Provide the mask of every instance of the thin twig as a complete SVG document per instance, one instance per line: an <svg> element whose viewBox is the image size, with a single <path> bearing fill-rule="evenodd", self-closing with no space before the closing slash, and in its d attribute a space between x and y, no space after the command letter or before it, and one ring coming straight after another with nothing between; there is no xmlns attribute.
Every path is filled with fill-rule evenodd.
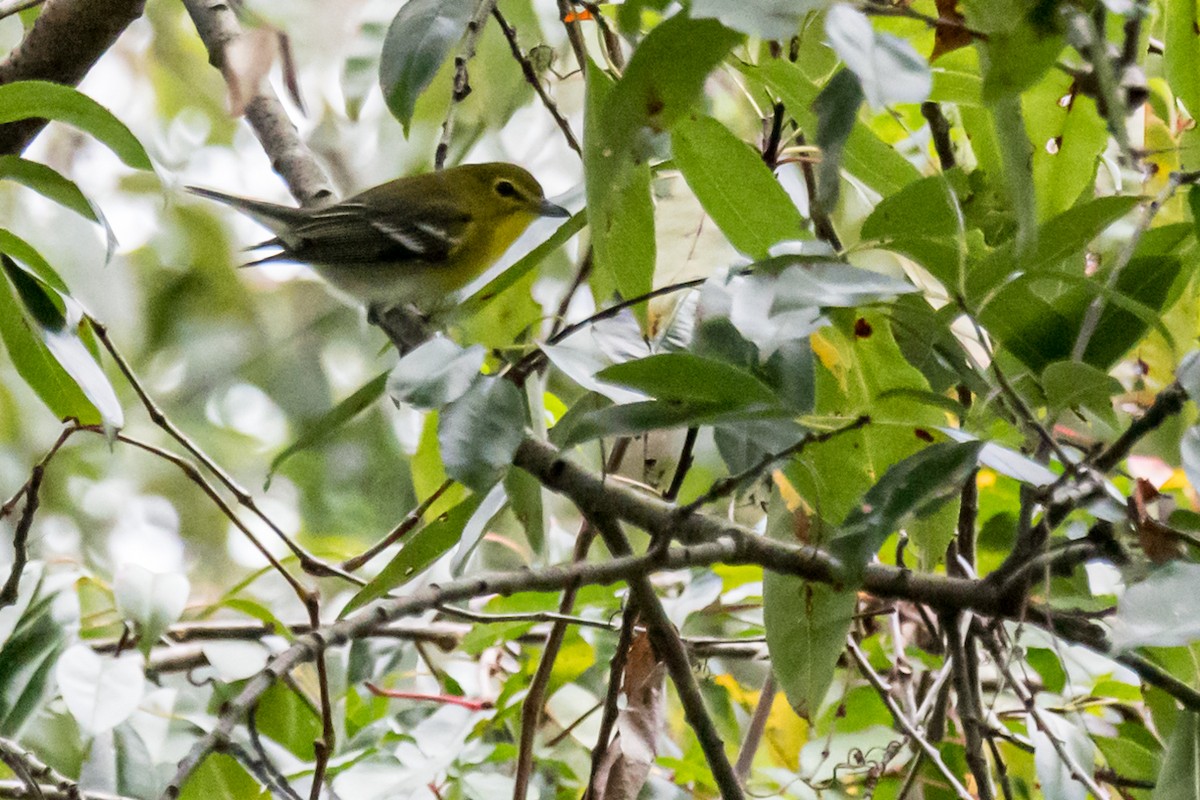
<svg viewBox="0 0 1200 800"><path fill-rule="evenodd" d="M678 512L680 516L689 516L707 504L714 502L735 492L747 483L755 479L776 462L799 454L810 445L824 443L841 435L862 428L870 422L870 416L861 415L850 423L838 428L820 433L807 433L799 441L788 447L763 457L760 461L739 473L715 481L708 491L692 502L680 507Z"/></svg>
<svg viewBox="0 0 1200 800"><path fill-rule="evenodd" d="M777 688L773 671L768 671L755 706L753 714L744 734L735 765L735 771L743 786L749 777L755 756L761 744L777 692Z"/></svg>
<svg viewBox="0 0 1200 800"><path fill-rule="evenodd" d="M724 743L705 705L685 648L653 588L648 576L642 575L629 578L632 597L638 605L638 611L647 627L656 655L665 665L675 687L687 721L696 737L723 800L742 800L744 792L725 751ZM611 553L618 557L627 557L633 552L622 529L612 516L597 514L581 507L584 516L590 518Z"/></svg>
<svg viewBox="0 0 1200 800"><path fill-rule="evenodd" d="M572 11L570 0L557 0L560 19L563 23L568 35L568 39L574 53L578 67L581 72L587 69L588 60L586 44L578 21L572 18Z"/></svg>
<svg viewBox="0 0 1200 800"><path fill-rule="evenodd" d="M45 0L0 0L0 19L5 18L42 4Z"/></svg>
<svg viewBox="0 0 1200 800"><path fill-rule="evenodd" d="M309 800L320 800L321 791L329 761L335 751L336 745L336 734L334 728L332 704L329 684L327 660L327 649L324 641L319 632L320 622L320 607L317 595L313 592L306 600L306 605L317 646L314 658L317 673L321 730L321 736L313 742L314 764Z"/></svg>
<svg viewBox="0 0 1200 800"><path fill-rule="evenodd" d="M289 800L301 800L299 795L269 757L262 742L257 725L257 704L248 710L246 725L250 745L257 757L258 761L268 778L267 786L285 796Z"/></svg>
<svg viewBox="0 0 1200 800"><path fill-rule="evenodd" d="M620 39L611 28L604 13L597 4L588 0L573 0L574 3L583 7L588 11L592 21L596 23L600 33L603 49L610 66L615 72L620 73L625 68L625 58L621 46Z"/></svg>
<svg viewBox="0 0 1200 800"><path fill-rule="evenodd" d="M39 767L45 770L51 769L38 761L34 755L8 739L0 738L0 763L4 763L24 785L29 795L37 800L44 800L44 796L38 779Z"/></svg>
<svg viewBox="0 0 1200 800"><path fill-rule="evenodd" d="M467 25L461 48L455 59L455 68L450 106L443 123L441 135L435 151L434 165L436 169L442 169L445 164L454 127L457 109L459 105L472 91L469 81L468 63L475 55L477 44L487 18L496 4L496 0L479 0L479 4Z"/></svg>
<svg viewBox="0 0 1200 800"><path fill-rule="evenodd" d="M581 147L568 122L558 109L557 105L547 92L528 57L522 52L516 37L516 32L509 24L497 6L493 4L492 14L500 26L510 46L511 51L521 68L526 81L531 85L563 134L569 147L582 157Z"/></svg>
<svg viewBox="0 0 1200 800"><path fill-rule="evenodd" d="M829 210L824 208L819 200L819 189L814 168L811 160L806 158L800 161L802 175L804 180L809 202L810 216L813 222L817 238L825 242L836 252L840 252L842 248L842 243L829 215ZM803 132L799 132L796 137L798 143L802 148L807 145L806 137Z"/></svg>
<svg viewBox="0 0 1200 800"><path fill-rule="evenodd" d="M603 712L596 740L591 755L591 764L588 783L585 792L584 800L588 800L596 794L596 780L612 739L613 730L618 719L625 667L634 636L637 630L638 612L636 600L631 596L627 598L623 613L619 637L614 655L609 667L607 690L603 702Z"/></svg>
<svg viewBox="0 0 1200 800"><path fill-rule="evenodd" d="M989 768L983 751L985 726L983 720L978 673L978 657L970 631L960 625L961 613L944 614L942 622L957 698L957 710L964 740L965 758L974 778L979 800L992 800L995 796Z"/></svg>
<svg viewBox="0 0 1200 800"><path fill-rule="evenodd" d="M221 496L219 492L206 480L195 464L175 453L147 442L129 436L123 433L117 433L114 438L118 441L131 445L164 460L180 469L186 477L198 486L230 521L251 543L274 569L281 575L302 602L306 600L311 591L300 583L282 564L258 538ZM100 426L85 426L80 429L104 436L109 434Z"/></svg>
<svg viewBox="0 0 1200 800"><path fill-rule="evenodd" d="M569 288L564 294L554 315L550 332L550 339L554 338L562 328L566 321L566 316L573 298L578 290L589 280L594 264L594 250L588 246L576 270Z"/></svg>
<svg viewBox="0 0 1200 800"><path fill-rule="evenodd" d="M951 126L939 104L934 101L927 101L921 104L921 113L928 123L935 152L938 156L941 169L945 172L956 167L956 158L952 141L950 136Z"/></svg>
<svg viewBox="0 0 1200 800"><path fill-rule="evenodd" d="M13 544L13 558L8 577L0 591L0 608L12 605L18 600L20 580L28 561L28 537L39 502L39 492L46 468L52 459L71 436L80 430L78 426L73 425L64 428L55 442L39 462L32 467L30 476L18 492L0 508L0 520L11 512L21 497L25 499L25 505L14 529Z"/></svg>
<svg viewBox="0 0 1200 800"><path fill-rule="evenodd" d="M445 694L435 694L388 689L380 687L368 681L365 686L373 695L394 699L410 700L462 707L471 711L480 711L494 708L495 704L489 700L469 698Z"/></svg>
<svg viewBox="0 0 1200 800"><path fill-rule="evenodd" d="M289 536L259 507L252 494L246 490L179 428L169 418L151 397L129 364L112 341L105 326L90 315L88 319L96 336L135 392L152 422L165 432L206 469L234 496L236 502L262 521L288 548L298 559L302 569L309 574L320 577L336 576L360 586L366 584L363 580L346 572L340 568L317 559L302 548Z"/></svg>
<svg viewBox="0 0 1200 800"><path fill-rule="evenodd" d="M431 506L455 483L452 479L447 479L413 510L383 538L359 555L345 560L340 564L341 568L349 572L356 571L419 525Z"/></svg>
<svg viewBox="0 0 1200 800"><path fill-rule="evenodd" d="M663 499L668 502L674 502L677 498L683 483L694 462L694 449L698 438L699 428L691 425L687 430L677 465L670 484L663 494Z"/></svg>
<svg viewBox="0 0 1200 800"><path fill-rule="evenodd" d="M978 40L987 40L987 34L970 28L963 20L950 17L940 16L936 17L922 13L908 6L869 0L858 6L859 10L869 16L903 17L920 21L933 28L941 27L958 29Z"/></svg>
<svg viewBox="0 0 1200 800"><path fill-rule="evenodd" d="M1013 690L1036 725L1049 740L1058 757L1068 769L1072 778L1080 782L1099 800L1108 800L1109 795L1097 784L1093 778L1066 748L1055 732L1049 725L1036 703L1033 695L1023 681L1017 680L1011 671L993 631L991 636L983 635L983 644L991 656L994 663L1004 677L1005 681Z"/></svg>
<svg viewBox="0 0 1200 800"><path fill-rule="evenodd" d="M1195 183L1200 177L1200 173L1171 172L1167 183L1158 195L1150 203L1145 206L1136 226L1127 239L1124 247L1109 270L1104 285L1109 292L1114 290L1124 269L1132 259L1143 236L1147 232L1162 206L1168 202L1182 185ZM1098 294L1088 307L1071 353L1071 360L1082 361L1088 346L1095 332L1105 305L1105 294Z"/></svg>
<svg viewBox="0 0 1200 800"><path fill-rule="evenodd" d="M563 620L555 620L547 637L542 656L522 703L521 730L518 746L518 756L514 774L514 800L525 800L534 763L533 754L535 740L554 664L563 644L569 624ZM596 535L595 527L585 518L576 537L572 560L577 563L584 561ZM606 463L606 472L618 471L626 453L630 440L625 437L617 440ZM569 586L564 590L559 603L559 614L566 615L573 610L579 586Z"/></svg>
<svg viewBox="0 0 1200 800"><path fill-rule="evenodd" d="M598 311L587 318L563 327L549 338L545 344L555 345L575 334L601 321L612 318L629 308L645 303L658 297L681 291L698 288L706 282L709 278L697 278L661 287L630 299L624 300ZM547 357L541 349L535 349L526 355L508 370L507 374L514 380L519 381L535 370L539 369Z"/></svg>
<svg viewBox="0 0 1200 800"><path fill-rule="evenodd" d="M847 648L863 676L871 685L889 710L897 724L915 745L918 750L931 761L947 781L961 800L974 800L973 796L959 780L942 758L940 751L928 741L918 726L904 714L883 679L871 666L868 659L851 635L847 639Z"/></svg>
<svg viewBox="0 0 1200 800"><path fill-rule="evenodd" d="M1159 427L1164 421L1177 414L1182 410L1187 399L1187 393L1177 381L1169 385L1158 394L1146 412L1132 422L1113 444L1096 456L1092 463L1096 469L1103 473L1107 473L1116 467L1142 438Z"/></svg>

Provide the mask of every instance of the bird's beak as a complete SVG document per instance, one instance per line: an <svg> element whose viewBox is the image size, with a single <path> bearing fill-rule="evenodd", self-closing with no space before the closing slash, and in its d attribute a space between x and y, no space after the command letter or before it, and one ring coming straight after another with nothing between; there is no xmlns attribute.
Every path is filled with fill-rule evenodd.
<svg viewBox="0 0 1200 800"><path fill-rule="evenodd" d="M539 208L539 215L547 217L556 217L563 218L571 216L571 212L564 208L547 200L542 199Z"/></svg>

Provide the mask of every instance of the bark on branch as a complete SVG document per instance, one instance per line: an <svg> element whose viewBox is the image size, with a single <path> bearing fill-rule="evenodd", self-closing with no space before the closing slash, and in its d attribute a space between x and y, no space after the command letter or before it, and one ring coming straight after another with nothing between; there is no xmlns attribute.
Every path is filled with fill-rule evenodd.
<svg viewBox="0 0 1200 800"><path fill-rule="evenodd" d="M123 31L142 14L145 0L47 0L33 26L19 44L0 63L0 85L22 80L43 80L71 86L77 85L101 56L112 46ZM0 125L0 154L20 154L48 122L44 119L26 119Z"/></svg>

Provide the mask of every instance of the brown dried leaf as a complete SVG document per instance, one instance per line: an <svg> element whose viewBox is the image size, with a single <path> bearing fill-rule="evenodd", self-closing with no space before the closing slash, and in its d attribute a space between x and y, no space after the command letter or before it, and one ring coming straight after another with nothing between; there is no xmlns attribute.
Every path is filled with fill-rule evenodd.
<svg viewBox="0 0 1200 800"><path fill-rule="evenodd" d="M226 46L222 71L228 87L230 114L235 117L243 115L249 102L260 93L260 89L279 53L280 40L276 31L266 27L249 28Z"/></svg>
<svg viewBox="0 0 1200 800"><path fill-rule="evenodd" d="M663 695L665 668L654 652L647 633L643 631L632 640L625 668L622 691L627 701L618 714L614 736L598 768L593 786L595 800L636 800L647 778L657 755L657 738L664 725Z"/></svg>
<svg viewBox="0 0 1200 800"><path fill-rule="evenodd" d="M1181 541L1172 529L1152 516L1149 505L1161 495L1152 483L1143 478L1136 478L1134 490L1128 501L1128 509L1136 531L1141 549L1154 564L1161 564L1174 559L1182 558L1183 554Z"/></svg>
<svg viewBox="0 0 1200 800"><path fill-rule="evenodd" d="M971 35L965 24L965 18L958 8L958 0L936 0L939 21L935 27L934 46L930 56L931 62L943 55L954 50L970 45L972 41Z"/></svg>

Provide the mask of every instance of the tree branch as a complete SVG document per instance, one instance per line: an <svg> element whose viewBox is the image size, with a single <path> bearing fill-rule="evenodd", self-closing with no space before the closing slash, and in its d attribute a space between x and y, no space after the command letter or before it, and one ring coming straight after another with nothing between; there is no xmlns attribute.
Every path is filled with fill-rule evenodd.
<svg viewBox="0 0 1200 800"><path fill-rule="evenodd" d="M110 49L122 32L142 14L145 0L47 0L33 26L21 41L0 64L0 85L22 80L43 80L70 86L77 85L101 56ZM44 119L26 119L0 125L0 153L17 154L24 150L48 122Z"/></svg>
<svg viewBox="0 0 1200 800"><path fill-rule="evenodd" d="M335 194L330 181L300 137L278 98L264 81L246 105L245 116L271 162L273 168L283 179L296 200L303 206L318 205L331 199ZM184 4L209 54L209 61L230 81L231 77L226 62L226 48L242 34L242 28L227 0L184 0Z"/></svg>

